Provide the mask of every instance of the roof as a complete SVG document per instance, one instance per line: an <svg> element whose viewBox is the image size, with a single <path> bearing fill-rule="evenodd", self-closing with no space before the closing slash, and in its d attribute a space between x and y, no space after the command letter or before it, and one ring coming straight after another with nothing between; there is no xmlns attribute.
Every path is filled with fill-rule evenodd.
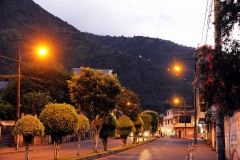
<svg viewBox="0 0 240 160"><path fill-rule="evenodd" d="M1 126L14 126L16 121L14 120L1 120L0 123Z"/></svg>

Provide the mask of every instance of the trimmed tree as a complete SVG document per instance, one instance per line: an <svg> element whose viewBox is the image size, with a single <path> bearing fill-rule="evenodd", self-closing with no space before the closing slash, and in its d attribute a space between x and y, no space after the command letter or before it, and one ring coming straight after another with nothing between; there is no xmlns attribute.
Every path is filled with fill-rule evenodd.
<svg viewBox="0 0 240 160"><path fill-rule="evenodd" d="M78 115L75 109L72 105L68 104L62 104L54 103L56 104L51 103L46 105L43 111L41 112L40 117L40 121L44 124L45 128L45 134L50 135L54 144L54 159L58 159L59 152L60 146L64 137L67 135L77 132L79 128L78 123Z"/></svg>
<svg viewBox="0 0 240 160"><path fill-rule="evenodd" d="M154 111L148 110L142 112L143 114L147 114L151 116L152 117L151 126L151 133L153 134L157 131L159 122L158 115L158 113Z"/></svg>
<svg viewBox="0 0 240 160"><path fill-rule="evenodd" d="M121 89L121 94L119 94L117 98L118 98L117 106L116 110L116 114L117 116L126 115L134 122L136 122L137 128L140 123L140 121L138 115L139 115L141 111L140 104L140 100L138 95L132 91L123 87ZM133 142L134 143L135 143L138 137L138 133L134 132L133 137L134 135ZM140 125L139 127L141 128ZM136 129L135 131L137 131Z"/></svg>
<svg viewBox="0 0 240 160"><path fill-rule="evenodd" d="M117 123L118 127L117 128L117 132L120 136L121 139L123 143L123 146L126 146L127 142L127 137L133 132L135 128L134 129L134 124L128 116L124 115L123 115L118 119Z"/></svg>
<svg viewBox="0 0 240 160"><path fill-rule="evenodd" d="M81 114L79 114L78 117L78 124L79 128L78 133L78 147L77 156L79 156L80 144L81 139L81 135L88 131L90 127L90 124L88 119L85 115Z"/></svg>
<svg viewBox="0 0 240 160"><path fill-rule="evenodd" d="M117 75L110 76L109 74L105 74L100 70L94 71L94 69L81 67L81 71L80 75L74 74L71 79L68 83L70 92L71 99L75 104L78 108L77 109L82 113L87 116L91 123L92 128L94 133L94 146L93 148L95 152L97 152L99 136L100 131L104 122L108 116L109 112L115 108L117 102L116 97L120 92L120 84L117 78Z"/></svg>
<svg viewBox="0 0 240 160"><path fill-rule="evenodd" d="M138 118L134 121L133 121L135 129L133 143L136 143L138 138L139 132L140 134L143 130L143 126L144 124L142 119L140 115L140 114L136 117Z"/></svg>
<svg viewBox="0 0 240 160"><path fill-rule="evenodd" d="M102 140L104 148L104 150L107 150L107 146L108 138L111 137L115 136L116 133L117 123L116 119L110 114L109 114L108 118L106 120L103 124L99 135Z"/></svg>
<svg viewBox="0 0 240 160"><path fill-rule="evenodd" d="M152 117L151 116L147 114L142 112L141 114L141 118L142 118L144 124L143 127L143 131L146 131L151 130L151 125Z"/></svg>
<svg viewBox="0 0 240 160"><path fill-rule="evenodd" d="M13 131L13 135L19 135L19 134L23 136L23 139L25 147L25 160L29 160L29 143L30 145L33 141L34 137L39 136L39 137L43 137L44 135L44 127L42 123L35 117L31 115L27 115L18 120L15 126Z"/></svg>
<svg viewBox="0 0 240 160"><path fill-rule="evenodd" d="M147 132L151 131L151 128L152 116L151 116L148 114L142 112L141 114L141 118L142 118L144 124L143 127L143 131L149 131ZM144 141L144 138L143 139Z"/></svg>

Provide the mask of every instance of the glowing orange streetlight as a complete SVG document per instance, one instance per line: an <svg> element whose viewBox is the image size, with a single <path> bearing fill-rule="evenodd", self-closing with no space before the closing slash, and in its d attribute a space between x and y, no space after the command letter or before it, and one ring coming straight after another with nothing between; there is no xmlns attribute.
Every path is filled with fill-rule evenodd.
<svg viewBox="0 0 240 160"><path fill-rule="evenodd" d="M174 103L178 103L177 104L179 103L179 99L177 97L175 100L174 98Z"/></svg>
<svg viewBox="0 0 240 160"><path fill-rule="evenodd" d="M16 120L17 122L20 118L20 102L21 104L20 99L20 93L21 87L20 89L21 79L21 65L20 65L22 61L21 60L21 56L20 49L18 55L18 60L16 60L18 63L18 76L17 91L17 105ZM46 49L42 48L38 50L38 53L41 55L45 55L47 53ZM16 148L14 149L18 150L19 148L19 135L17 135L16 140ZM27 55L29 54L25 54L23 55ZM31 54L33 53L28 53Z"/></svg>
<svg viewBox="0 0 240 160"><path fill-rule="evenodd" d="M47 50L43 48L44 49L40 49L39 52L40 55L45 55L47 52Z"/></svg>
<svg viewBox="0 0 240 160"><path fill-rule="evenodd" d="M179 71L182 69L178 66L176 66L175 65L174 70Z"/></svg>

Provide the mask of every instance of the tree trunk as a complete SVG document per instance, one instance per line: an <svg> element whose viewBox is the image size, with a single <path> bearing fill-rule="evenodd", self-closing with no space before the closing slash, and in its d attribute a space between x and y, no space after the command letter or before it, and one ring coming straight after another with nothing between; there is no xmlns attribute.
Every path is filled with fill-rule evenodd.
<svg viewBox="0 0 240 160"><path fill-rule="evenodd" d="M54 141L54 159L58 159L59 155L60 145L60 140L56 140L58 141Z"/></svg>
<svg viewBox="0 0 240 160"><path fill-rule="evenodd" d="M99 116L96 116L93 121L92 123L94 134L94 146L93 148L95 152L99 152L97 151L98 147L98 144L100 131L102 127L104 121L101 117L100 119Z"/></svg>
<svg viewBox="0 0 240 160"><path fill-rule="evenodd" d="M107 149L107 140L108 142L107 136L106 138L102 138L102 140L105 152Z"/></svg>
<svg viewBox="0 0 240 160"><path fill-rule="evenodd" d="M222 109L218 107L216 113L217 111L216 124L216 138L217 147L216 145L217 151L217 159L220 160L225 160L225 143L224 126L224 115ZM221 51L222 46L221 35L221 22L222 18L220 13L221 11L220 0L214 0L214 26L215 30L214 34L215 42L215 49L217 54L222 54Z"/></svg>
<svg viewBox="0 0 240 160"><path fill-rule="evenodd" d="M138 133L134 133L133 136L133 144L136 143L137 143Z"/></svg>
<svg viewBox="0 0 240 160"><path fill-rule="evenodd" d="M100 130L99 129L95 128L94 141L94 147L93 148L95 152L99 152L97 151L98 147L99 136Z"/></svg>
<svg viewBox="0 0 240 160"><path fill-rule="evenodd" d="M216 134L217 140L217 159L220 160L225 160L225 142L224 125L224 116L223 111L219 108L217 108L217 112L216 127L217 132L216 130L216 132L217 136Z"/></svg>
<svg viewBox="0 0 240 160"><path fill-rule="evenodd" d="M121 139L123 143L124 148L125 147L127 143L127 138L121 138Z"/></svg>
<svg viewBox="0 0 240 160"><path fill-rule="evenodd" d="M27 143L25 147L25 160L30 160L29 155L29 144Z"/></svg>
<svg viewBox="0 0 240 160"><path fill-rule="evenodd" d="M79 156L80 148L81 137L81 133L82 132L78 131L78 147L77 156Z"/></svg>

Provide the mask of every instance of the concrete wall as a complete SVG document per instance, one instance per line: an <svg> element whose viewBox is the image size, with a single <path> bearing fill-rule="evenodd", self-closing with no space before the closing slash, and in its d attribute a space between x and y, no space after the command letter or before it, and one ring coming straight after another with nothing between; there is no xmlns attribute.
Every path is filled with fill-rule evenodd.
<svg viewBox="0 0 240 160"><path fill-rule="evenodd" d="M238 160L240 157L240 112L236 112L233 117L225 117L224 121L225 133L225 154L227 159L236 160Z"/></svg>

